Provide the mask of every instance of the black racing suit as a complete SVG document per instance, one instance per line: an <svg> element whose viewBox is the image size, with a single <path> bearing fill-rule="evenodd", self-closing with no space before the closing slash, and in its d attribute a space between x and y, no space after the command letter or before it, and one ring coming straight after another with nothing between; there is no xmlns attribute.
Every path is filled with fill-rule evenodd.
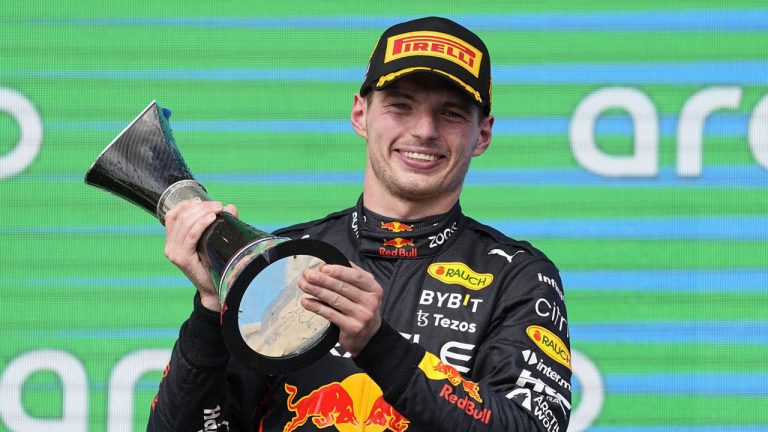
<svg viewBox="0 0 768 432"><path fill-rule="evenodd" d="M327 241L341 250L350 260L373 274L385 291L381 305L382 327L354 360L338 344L316 363L297 372L268 376L242 366L229 357L220 332L219 315L204 308L196 295L194 310L183 326L151 411L148 431L307 431L322 430L357 431L567 431L571 400L569 335L562 286L557 269L547 257L527 243L516 241L463 215L458 204L448 213L415 220L398 220L377 215L363 208L360 200L357 206L316 221L280 230L274 234L294 238L307 237Z"/></svg>

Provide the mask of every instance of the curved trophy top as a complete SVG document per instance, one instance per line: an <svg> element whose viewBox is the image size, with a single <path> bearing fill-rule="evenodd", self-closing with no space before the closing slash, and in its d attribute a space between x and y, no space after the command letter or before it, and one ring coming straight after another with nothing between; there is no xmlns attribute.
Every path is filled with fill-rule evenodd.
<svg viewBox="0 0 768 432"><path fill-rule="evenodd" d="M153 100L110 144L98 157L86 174L85 183L103 189L135 204L156 215L157 205L163 192L170 186L178 181L194 179L176 146L168 120L170 113L157 105Z"/></svg>

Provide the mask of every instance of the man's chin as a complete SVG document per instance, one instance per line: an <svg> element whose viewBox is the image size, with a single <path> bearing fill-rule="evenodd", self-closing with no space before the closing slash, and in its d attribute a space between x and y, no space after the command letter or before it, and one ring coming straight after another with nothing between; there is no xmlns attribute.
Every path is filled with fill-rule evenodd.
<svg viewBox="0 0 768 432"><path fill-rule="evenodd" d="M389 190L396 196L411 201L424 201L444 196L447 192L443 186L431 184L425 185L423 181L414 181L416 182L395 185Z"/></svg>

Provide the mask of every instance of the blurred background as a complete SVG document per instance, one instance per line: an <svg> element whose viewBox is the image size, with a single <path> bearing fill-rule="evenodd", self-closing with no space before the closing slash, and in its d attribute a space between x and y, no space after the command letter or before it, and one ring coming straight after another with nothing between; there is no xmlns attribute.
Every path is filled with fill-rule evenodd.
<svg viewBox="0 0 768 432"><path fill-rule="evenodd" d="M279 2L265 6L262 2L48 1L3 0L0 6L0 431L144 431L150 406L179 328L191 311L194 288L163 256L164 232L157 220L137 207L82 183L84 174L101 151L152 99L173 111L171 123L179 147L190 169L216 199L238 204L241 219L266 230L319 217L353 204L361 192L365 147L349 126L349 111L377 37L389 24L426 15L444 15L476 31L486 42L492 55L494 135L490 151L474 160L461 201L465 212L515 238L531 241L559 265L565 287L575 364L573 431L768 431L768 55L768 8L763 1L495 1Z"/></svg>

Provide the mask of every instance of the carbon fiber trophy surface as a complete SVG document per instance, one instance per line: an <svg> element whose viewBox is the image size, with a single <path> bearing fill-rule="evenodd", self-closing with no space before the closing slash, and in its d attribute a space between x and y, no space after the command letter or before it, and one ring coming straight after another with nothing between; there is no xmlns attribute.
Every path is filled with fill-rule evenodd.
<svg viewBox="0 0 768 432"><path fill-rule="evenodd" d="M152 214L156 214L158 202L168 187L182 180L194 180L174 141L168 121L169 111L162 112L154 101L105 149L87 173L85 179L86 183L101 188L119 196L143 208Z"/></svg>
<svg viewBox="0 0 768 432"><path fill-rule="evenodd" d="M251 226L228 213L222 212L204 232L197 248L200 258L218 289L221 306L223 337L232 355L243 363L267 372L284 372L307 366L326 353L338 341L338 329L325 319L303 309L299 302L302 294L297 285L301 272L324 262L349 266L348 260L334 247L326 243L309 239L294 240L275 236ZM184 200L211 200L202 185L196 181L186 165L174 141L168 118L171 112L160 107L153 101L100 155L86 174L85 183L105 190L135 204L154 215L164 224L167 212Z"/></svg>

